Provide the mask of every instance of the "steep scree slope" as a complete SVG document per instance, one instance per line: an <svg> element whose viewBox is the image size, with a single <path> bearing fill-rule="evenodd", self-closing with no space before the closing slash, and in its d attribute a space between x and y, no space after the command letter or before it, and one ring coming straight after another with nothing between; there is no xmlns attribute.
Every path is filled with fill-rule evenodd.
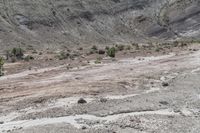
<svg viewBox="0 0 200 133"><path fill-rule="evenodd" d="M33 0L0 0L0 44L1 50L5 49L14 45L32 45L39 48L50 48L66 46L70 46L94 44L99 44L128 43L137 42L165 40L179 38L194 39L200 36L200 0Z"/></svg>

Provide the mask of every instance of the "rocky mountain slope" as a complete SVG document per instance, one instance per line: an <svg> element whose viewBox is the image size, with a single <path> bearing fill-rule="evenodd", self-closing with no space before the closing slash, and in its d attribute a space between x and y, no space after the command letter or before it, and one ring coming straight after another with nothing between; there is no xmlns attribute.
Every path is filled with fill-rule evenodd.
<svg viewBox="0 0 200 133"><path fill-rule="evenodd" d="M17 45L26 46L31 45L38 48L60 48L68 46L87 45L93 44L97 45L122 43L125 44L130 44L134 42L148 42L164 40L169 40L178 38L189 39L198 39L200 35L200 0L100 0L33 0L0 0L0 44L1 50Z"/></svg>

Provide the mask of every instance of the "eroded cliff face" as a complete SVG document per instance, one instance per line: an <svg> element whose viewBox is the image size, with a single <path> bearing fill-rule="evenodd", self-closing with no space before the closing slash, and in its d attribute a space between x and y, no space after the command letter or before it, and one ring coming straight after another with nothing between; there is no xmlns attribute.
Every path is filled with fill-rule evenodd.
<svg viewBox="0 0 200 133"><path fill-rule="evenodd" d="M32 45L39 48L49 47L52 48L56 47L95 44L99 44L128 43L150 41L166 40L178 38L182 38L186 39L197 38L200 36L200 0L100 0L33 0L1 0L0 5L0 43L1 49L15 45Z"/></svg>

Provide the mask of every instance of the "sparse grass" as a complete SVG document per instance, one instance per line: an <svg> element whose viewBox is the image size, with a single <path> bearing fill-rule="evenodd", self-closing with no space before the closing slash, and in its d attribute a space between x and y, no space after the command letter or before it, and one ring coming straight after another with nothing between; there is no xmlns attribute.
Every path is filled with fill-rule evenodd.
<svg viewBox="0 0 200 133"><path fill-rule="evenodd" d="M58 54L60 55L55 56L60 60L68 59L70 56L70 54L63 51L62 51Z"/></svg>
<svg viewBox="0 0 200 133"><path fill-rule="evenodd" d="M95 60L95 64L101 64L101 62L102 58L100 57L99 57Z"/></svg>
<svg viewBox="0 0 200 133"><path fill-rule="evenodd" d="M134 46L136 50L139 50L140 48L138 43L133 43L132 46Z"/></svg>
<svg viewBox="0 0 200 133"><path fill-rule="evenodd" d="M110 48L111 47L107 46L106 45L105 50L109 50Z"/></svg>
<svg viewBox="0 0 200 133"><path fill-rule="evenodd" d="M132 48L129 44L126 48L126 50L131 50Z"/></svg>
<svg viewBox="0 0 200 133"><path fill-rule="evenodd" d="M98 47L95 45L93 45L90 50L88 54L89 55L93 54L98 53Z"/></svg>
<svg viewBox="0 0 200 133"><path fill-rule="evenodd" d="M125 47L124 45L116 45L117 50L119 51L123 51Z"/></svg>
<svg viewBox="0 0 200 133"><path fill-rule="evenodd" d="M160 52L161 48L160 50L160 47L156 47L155 50L155 52Z"/></svg>
<svg viewBox="0 0 200 133"><path fill-rule="evenodd" d="M6 60L11 60L11 62L16 62L18 60L22 60L24 56L24 52L25 52L22 48L18 47L16 48L12 48L14 49L8 50L6 52Z"/></svg>
<svg viewBox="0 0 200 133"><path fill-rule="evenodd" d="M96 45L93 45L91 49L95 51L99 50L98 49Z"/></svg>
<svg viewBox="0 0 200 133"><path fill-rule="evenodd" d="M33 54L38 54L37 50L33 50L32 53Z"/></svg>

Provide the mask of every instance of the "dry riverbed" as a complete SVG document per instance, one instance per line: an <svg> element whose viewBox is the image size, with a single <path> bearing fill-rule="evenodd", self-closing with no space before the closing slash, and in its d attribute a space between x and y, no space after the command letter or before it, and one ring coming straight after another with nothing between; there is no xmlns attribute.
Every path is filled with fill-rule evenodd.
<svg viewBox="0 0 200 133"><path fill-rule="evenodd" d="M114 61L106 61L110 59L104 59L103 63L99 64L91 63L85 66L75 67L71 69L67 69L67 65L63 64L59 66L55 66L28 70L22 72L10 74L0 78L0 132L27 133L106 133L190 133L199 133L200 131L200 74L200 51L198 51L199 46L195 45L195 51L187 50L154 56L138 57L129 57L117 59ZM83 98L81 103L79 98Z"/></svg>

